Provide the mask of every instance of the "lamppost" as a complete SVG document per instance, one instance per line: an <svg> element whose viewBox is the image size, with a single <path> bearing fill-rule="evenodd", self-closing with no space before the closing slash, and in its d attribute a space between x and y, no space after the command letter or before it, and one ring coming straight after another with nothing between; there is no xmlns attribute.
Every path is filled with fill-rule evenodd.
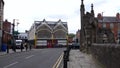
<svg viewBox="0 0 120 68"><path fill-rule="evenodd" d="M19 20L17 19L13 19L12 30L13 41L12 39L13 43L12 46L13 44L13 49L16 53L16 46L14 42L15 42L15 32L14 34L15 30L15 20ZM17 22L17 26L18 28L18 24Z"/></svg>

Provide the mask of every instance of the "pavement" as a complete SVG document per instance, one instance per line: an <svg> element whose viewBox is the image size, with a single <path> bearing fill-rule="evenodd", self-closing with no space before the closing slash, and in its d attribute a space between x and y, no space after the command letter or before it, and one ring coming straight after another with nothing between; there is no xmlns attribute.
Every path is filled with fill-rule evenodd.
<svg viewBox="0 0 120 68"><path fill-rule="evenodd" d="M7 54L14 53L16 53L21 52L21 50L20 49L16 49L16 52L15 52L11 49L9 49L9 53L6 52L8 51L2 51L0 52L0 56ZM22 53L23 52L24 52L27 50L23 49ZM30 51L29 49L26 51Z"/></svg>
<svg viewBox="0 0 120 68"><path fill-rule="evenodd" d="M79 51L81 50L71 50L70 53L69 60L67 64L68 64L68 68L103 68L92 56L92 55L81 52Z"/></svg>

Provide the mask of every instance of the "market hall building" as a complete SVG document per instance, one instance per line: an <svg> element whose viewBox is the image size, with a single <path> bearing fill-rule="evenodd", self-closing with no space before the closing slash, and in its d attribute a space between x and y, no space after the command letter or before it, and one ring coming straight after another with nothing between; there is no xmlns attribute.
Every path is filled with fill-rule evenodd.
<svg viewBox="0 0 120 68"><path fill-rule="evenodd" d="M35 47L39 48L37 47L48 47L48 48L60 46L66 46L67 42L67 38L68 30L67 22L62 22L61 20L55 21L46 21L45 19L42 21L34 21L34 23L31 27L28 33L28 42L29 40L31 44L32 43Z"/></svg>

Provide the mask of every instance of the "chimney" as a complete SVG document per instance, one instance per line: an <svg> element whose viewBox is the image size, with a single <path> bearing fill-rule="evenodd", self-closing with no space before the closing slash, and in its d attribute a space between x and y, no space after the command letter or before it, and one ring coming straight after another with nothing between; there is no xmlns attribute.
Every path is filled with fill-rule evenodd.
<svg viewBox="0 0 120 68"><path fill-rule="evenodd" d="M120 14L118 12L116 15L117 20L120 20Z"/></svg>
<svg viewBox="0 0 120 68"><path fill-rule="evenodd" d="M102 20L103 18L103 17L100 12L99 14L98 12L97 19Z"/></svg>

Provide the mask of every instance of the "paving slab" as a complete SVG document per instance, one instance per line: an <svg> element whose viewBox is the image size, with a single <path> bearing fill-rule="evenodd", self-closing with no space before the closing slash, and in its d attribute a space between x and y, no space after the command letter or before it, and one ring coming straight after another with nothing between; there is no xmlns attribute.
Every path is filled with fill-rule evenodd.
<svg viewBox="0 0 120 68"><path fill-rule="evenodd" d="M93 58L91 54L87 54L82 52L79 51L81 50L71 50L70 53L69 60L67 64L68 64L68 68L102 68L104 67L100 67L102 66L94 60L96 59Z"/></svg>
<svg viewBox="0 0 120 68"><path fill-rule="evenodd" d="M0 52L0 56L7 54L20 52L22 51L20 49L16 49L16 52L15 52L11 49L9 49L9 53L6 52L8 51L2 51ZM23 49L23 53L24 52L27 50ZM30 51L29 49L28 51Z"/></svg>

